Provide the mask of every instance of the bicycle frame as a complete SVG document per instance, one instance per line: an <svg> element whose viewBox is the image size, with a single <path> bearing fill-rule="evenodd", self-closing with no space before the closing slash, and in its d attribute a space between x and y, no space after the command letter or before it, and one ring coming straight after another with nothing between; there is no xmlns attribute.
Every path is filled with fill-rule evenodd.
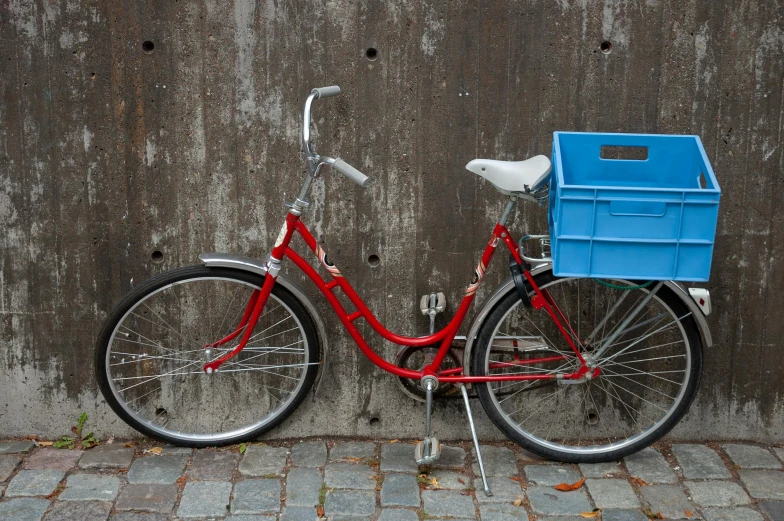
<svg viewBox="0 0 784 521"><path fill-rule="evenodd" d="M465 317L499 244L503 242L516 262L523 265L518 246L505 226L500 222L496 224L464 296L452 320L441 330L431 335L419 337L408 337L393 333L382 325L334 264L330 262L327 255L301 220L297 212L289 212L271 254L264 286L252 293L239 324L234 332L209 346L213 347L225 344L243 333L243 338L235 348L221 357L206 364L203 369L208 373L218 369L221 364L241 351L251 336L255 325L271 292L280 268L280 261L286 256L311 279L328 301L350 335L362 352L378 367L397 376L418 380L427 375L433 375L443 383L476 383L492 381L507 381L569 379L578 379L591 371L573 341L576 336L565 317L547 291L539 288L528 270L524 270L524 276L534 292L531 302L535 310L544 309L557 326L582 366L577 372L554 375L528 375L513 374L486 376L465 376L462 368L439 369ZM440 345L433 361L420 372L399 367L381 358L368 344L354 323L358 318L364 318L375 331L384 338L398 345L416 347ZM295 232L299 234L331 276L332 281L326 282L313 267L289 246ZM499 367L541 363L566 359L565 354L489 365L494 368ZM341 289L357 310L352 313L348 313L333 292L336 288Z"/></svg>
<svg viewBox="0 0 784 521"><path fill-rule="evenodd" d="M530 303L535 310L544 309L555 323L580 363L578 372L559 374L508 374L489 376L466 376L461 368L439 369L446 356L475 296L499 243L503 242L519 266L527 267L520 254L518 246L505 226L506 221L519 197L531 197L524 194L511 194L503 213L492 233L465 294L453 318L441 331L422 337L410 337L398 335L386 329L373 314L334 264L329 261L326 253L300 219L301 212L309 206L307 196L312 180L318 176L323 165L329 165L356 183L365 186L368 181L367 176L341 160L319 155L314 151L310 141L311 106L315 99L340 94L339 87L327 87L313 90L306 100L303 112L303 130L302 141L308 172L299 195L290 208L267 263L267 272L262 289L253 291L236 331L204 348L222 345L242 334L241 342L226 354L205 364L204 372L211 373L219 368L221 364L241 351L248 342L275 283L283 258L287 257L310 278L326 298L350 335L363 353L378 367L397 376L420 380L427 375L447 383L462 383L499 381L546 380L560 379L569 380L598 375L598 368L591 370L572 340L578 338L562 312L547 291L540 289L527 269L523 270L524 277L534 292ZM366 342L353 322L363 317L377 333L395 344L413 347L422 347L440 344L435 359L420 372L396 366L378 356ZM289 245L294 233L298 233L328 272L333 280L327 282L295 251ZM546 357L490 364L491 368L518 366L566 359L564 354ZM341 289L356 309L353 313L348 313L332 291L336 288Z"/></svg>

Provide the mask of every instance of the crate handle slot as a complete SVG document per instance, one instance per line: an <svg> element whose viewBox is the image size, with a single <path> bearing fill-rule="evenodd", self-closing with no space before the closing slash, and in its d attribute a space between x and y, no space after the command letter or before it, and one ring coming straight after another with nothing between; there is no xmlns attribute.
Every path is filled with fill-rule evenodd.
<svg viewBox="0 0 784 521"><path fill-rule="evenodd" d="M609 214L616 216L635 216L658 217L663 217L666 212L666 203L655 201L635 201L618 200L610 202Z"/></svg>
<svg viewBox="0 0 784 521"><path fill-rule="evenodd" d="M706 179L704 174L701 170L700 174L697 179L698 187L702 188L700 189L705 189L707 184L706 183Z"/></svg>
<svg viewBox="0 0 784 521"><path fill-rule="evenodd" d="M619 160L644 161L648 160L649 150L648 146L618 145L602 145L600 148L600 158L606 160Z"/></svg>

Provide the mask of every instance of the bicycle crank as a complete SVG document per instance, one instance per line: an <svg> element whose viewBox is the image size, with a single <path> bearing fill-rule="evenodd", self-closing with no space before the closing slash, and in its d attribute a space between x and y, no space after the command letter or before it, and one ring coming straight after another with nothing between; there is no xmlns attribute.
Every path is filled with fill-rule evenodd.
<svg viewBox="0 0 784 521"><path fill-rule="evenodd" d="M438 347L414 347L408 346L400 350L395 357L395 365L402 368L420 371L432 362L438 351ZM403 393L415 400L422 402L426 402L426 393L419 380L397 377L396 380ZM456 368L461 366L460 358L454 350L450 348L441 366L443 369ZM434 397L438 398L457 395L457 388L450 384L442 383L433 393Z"/></svg>

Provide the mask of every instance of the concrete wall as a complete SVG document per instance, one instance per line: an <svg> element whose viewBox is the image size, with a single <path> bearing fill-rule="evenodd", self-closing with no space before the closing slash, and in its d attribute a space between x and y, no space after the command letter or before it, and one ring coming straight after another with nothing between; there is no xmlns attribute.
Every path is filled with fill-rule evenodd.
<svg viewBox="0 0 784 521"><path fill-rule="evenodd" d="M784 5L773 1L714 1L708 0L467 2L463 1L141 1L14 0L0 5L0 436L64 434L82 410L100 436L132 434L101 401L92 372L93 345L100 323L120 295L152 273L196 262L200 251L227 251L265 257L281 223L284 199L293 197L303 172L298 153L301 106L310 87L339 84L346 94L317 106L315 132L322 151L336 152L377 181L366 191L331 173L315 184L309 222L336 262L384 322L400 333L423 334L428 326L415 305L418 295L443 289L454 304L460 297L503 201L493 188L462 168L473 157L516 159L550 151L552 130L694 133L702 136L723 190L711 288L714 306L710 322L717 345L706 353L705 380L693 410L673 434L680 438L720 437L780 441L784 433L784 270L782 101L784 86ZM326 307L332 349L330 366L320 392L273 435L282 436L330 434L414 437L423 429L423 407L402 396L393 382L361 357ZM438 408L434 428L443 439L468 437L464 418L454 403ZM528 205L516 214L514 233L546 231L545 210ZM500 261L487 275L480 299L508 273ZM478 418L484 437L500 437L485 417ZM381 256L378 268L366 264L371 253ZM604 40L613 43L610 55L599 52ZM365 57L370 47L379 50L375 62ZM162 263L151 262L152 251L163 252ZM145 40L155 44L150 54L143 51Z"/></svg>

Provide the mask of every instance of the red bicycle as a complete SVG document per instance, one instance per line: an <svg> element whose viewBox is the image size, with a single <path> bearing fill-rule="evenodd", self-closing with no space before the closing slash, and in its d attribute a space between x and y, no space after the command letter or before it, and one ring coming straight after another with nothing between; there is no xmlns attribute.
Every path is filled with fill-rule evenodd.
<svg viewBox="0 0 784 521"><path fill-rule="evenodd" d="M472 385L490 419L512 440L540 456L568 462L597 462L617 459L645 447L668 432L684 415L695 395L702 368L702 343L712 343L704 316L711 303L704 289L697 303L685 288L671 281L633 281L554 277L546 251L541 258L527 256L521 245L533 239L547 249L547 236L525 236L518 245L505 225L518 200L542 201L548 190L551 163L544 155L518 162L475 159L466 168L483 177L509 199L486 244L477 267L452 320L440 331L417 338L390 333L375 317L303 223L311 183L327 165L364 187L369 178L342 160L316 154L310 140L310 114L313 101L341 93L336 86L314 89L305 102L303 118L303 146L308 172L266 262L229 254L201 254L202 264L162 273L139 285L120 301L103 325L96 354L96 374L106 400L122 419L143 434L174 444L205 446L237 443L255 438L283 421L302 402L316 380L326 352L327 338L319 312L298 285L279 271L286 258L313 280L362 352L376 365L399 378L426 400L425 436L416 449L417 462L430 463L439 457L440 445L429 431L433 395L455 386L461 391L484 478L466 385ZM498 247L509 251L511 276L482 305L466 337L455 337ZM355 323L364 319L382 338L404 347L395 363L380 358L366 342ZM295 233L301 237L329 275L327 281L290 246ZM423 312L432 315L444 307L443 296L422 300ZM347 311L335 295L339 289L356 309Z"/></svg>

